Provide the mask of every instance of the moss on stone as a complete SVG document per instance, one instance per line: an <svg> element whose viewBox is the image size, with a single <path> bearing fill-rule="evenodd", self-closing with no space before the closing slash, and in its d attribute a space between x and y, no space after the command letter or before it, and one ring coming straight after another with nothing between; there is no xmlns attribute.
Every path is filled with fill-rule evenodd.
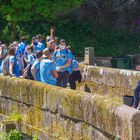
<svg viewBox="0 0 140 140"><path fill-rule="evenodd" d="M11 121L20 122L22 120L23 116L17 112L16 112L14 113L13 113L7 117L6 121Z"/></svg>

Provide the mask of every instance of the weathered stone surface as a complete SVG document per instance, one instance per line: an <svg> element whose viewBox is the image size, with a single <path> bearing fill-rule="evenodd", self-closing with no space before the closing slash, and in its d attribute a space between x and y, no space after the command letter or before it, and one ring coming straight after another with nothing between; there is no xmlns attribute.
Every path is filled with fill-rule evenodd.
<svg viewBox="0 0 140 140"><path fill-rule="evenodd" d="M81 85L85 88L80 88L85 90L87 89L91 92L100 94L104 95L108 94L109 95L116 96L129 95L133 95L133 91L138 81L139 81L140 73L139 71L126 70L109 68L104 67L90 66L85 66L85 68L82 64L83 75L83 79L85 82Z"/></svg>
<svg viewBox="0 0 140 140"><path fill-rule="evenodd" d="M68 140L75 139L85 139L94 140L92 139L101 140L108 140L117 137L124 140L130 140L139 138L140 132L138 129L140 116L140 112L127 106L123 105L121 101L117 98L111 98L107 96L102 96L97 94L93 94L56 87L37 82L20 79L16 78L0 77L0 82L2 83L0 86L0 113L8 115L18 112L22 117L22 121L26 126L21 127L24 132L30 136L33 136L38 129L41 138L42 137L48 139L64 139L68 138ZM103 75L104 82L98 79L102 86L106 86L106 77ZM92 74L95 72L90 69L87 70ZM102 78L98 73L96 70L97 77ZM105 92L105 91L101 89L97 87L99 91ZM88 80L93 77L89 75ZM9 89L7 90L4 88L8 88L9 85ZM104 74L101 71L100 74ZM138 123L138 125L135 129L135 127ZM32 127L26 127L30 125ZM108 91L105 93L108 94ZM123 89L123 84L122 89Z"/></svg>

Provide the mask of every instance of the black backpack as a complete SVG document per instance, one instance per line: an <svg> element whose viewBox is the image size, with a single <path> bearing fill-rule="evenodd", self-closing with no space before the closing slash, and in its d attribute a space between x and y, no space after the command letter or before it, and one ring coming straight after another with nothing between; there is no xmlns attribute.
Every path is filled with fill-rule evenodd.
<svg viewBox="0 0 140 140"><path fill-rule="evenodd" d="M27 70L27 74L26 79L34 80L34 78L31 71L32 64L30 64ZM36 56L33 54L34 59L36 59Z"/></svg>

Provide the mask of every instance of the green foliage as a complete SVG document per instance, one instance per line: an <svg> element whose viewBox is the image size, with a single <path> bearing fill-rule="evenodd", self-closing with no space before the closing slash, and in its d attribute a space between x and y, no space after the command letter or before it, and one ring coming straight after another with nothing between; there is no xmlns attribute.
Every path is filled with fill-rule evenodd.
<svg viewBox="0 0 140 140"><path fill-rule="evenodd" d="M33 140L39 140L37 133L32 139Z"/></svg>
<svg viewBox="0 0 140 140"><path fill-rule="evenodd" d="M21 121L22 117L19 113L16 112L14 113L9 116L8 116L7 120L10 121L14 121L18 122Z"/></svg>
<svg viewBox="0 0 140 140"><path fill-rule="evenodd" d="M114 140L121 140L117 137L115 137Z"/></svg>
<svg viewBox="0 0 140 140"><path fill-rule="evenodd" d="M6 133L2 132L0 132L0 140L6 140Z"/></svg>
<svg viewBox="0 0 140 140"><path fill-rule="evenodd" d="M65 13L80 5L83 0L71 0L67 1L59 0L58 1L54 0L21 0L23 1L17 0L11 0L7 1L0 1L0 12L5 18L8 22L9 23L11 23L12 29L12 37L14 40L16 36L17 26L18 24L19 26L19 22L25 22L30 21L33 19L39 19L46 18L49 20L54 19L58 13Z"/></svg>
<svg viewBox="0 0 140 140"><path fill-rule="evenodd" d="M9 134L7 136L7 140L23 140L23 135L19 130L15 129L16 130L11 130Z"/></svg>
<svg viewBox="0 0 140 140"><path fill-rule="evenodd" d="M52 25L56 26L57 30L56 35L61 38L64 38L72 48L74 55L79 56L84 56L84 51L85 47L95 47L95 56L122 56L126 54L130 54L139 53L140 51L139 47L140 43L140 34L136 33L130 33L126 30L120 29L116 29L110 25L95 25L93 21L85 20L81 19L74 11L69 14L66 14L74 8L78 7L84 0L71 0L67 1L59 0L58 1L52 0L22 0L23 1L15 0L8 1L0 1L0 18L2 19L0 27L0 39L8 43L11 41L11 32L13 37L15 33L15 39L18 40L20 36L26 36L27 40L30 41L32 37L38 34L42 34L45 42L45 37L50 34L49 30ZM13 22L16 23L16 32L14 29Z"/></svg>

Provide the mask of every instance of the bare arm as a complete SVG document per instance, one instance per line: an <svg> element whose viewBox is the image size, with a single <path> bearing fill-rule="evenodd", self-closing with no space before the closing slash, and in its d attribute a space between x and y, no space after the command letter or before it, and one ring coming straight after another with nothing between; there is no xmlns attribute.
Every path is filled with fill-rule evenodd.
<svg viewBox="0 0 140 140"><path fill-rule="evenodd" d="M13 68L14 62L11 62L9 66L9 72L11 76L14 76L13 72Z"/></svg>
<svg viewBox="0 0 140 140"><path fill-rule="evenodd" d="M52 71L52 73L53 77L58 78L58 73L56 71Z"/></svg>
<svg viewBox="0 0 140 140"><path fill-rule="evenodd" d="M33 76L34 80L36 80L36 75L35 77L36 71L35 67L32 66L31 71L31 72Z"/></svg>
<svg viewBox="0 0 140 140"><path fill-rule="evenodd" d="M50 33L50 39L55 41L54 30L55 29L51 28Z"/></svg>
<svg viewBox="0 0 140 140"><path fill-rule="evenodd" d="M71 64L71 59L67 59L67 63L66 64L62 66L57 70L58 72L65 68L69 67Z"/></svg>

